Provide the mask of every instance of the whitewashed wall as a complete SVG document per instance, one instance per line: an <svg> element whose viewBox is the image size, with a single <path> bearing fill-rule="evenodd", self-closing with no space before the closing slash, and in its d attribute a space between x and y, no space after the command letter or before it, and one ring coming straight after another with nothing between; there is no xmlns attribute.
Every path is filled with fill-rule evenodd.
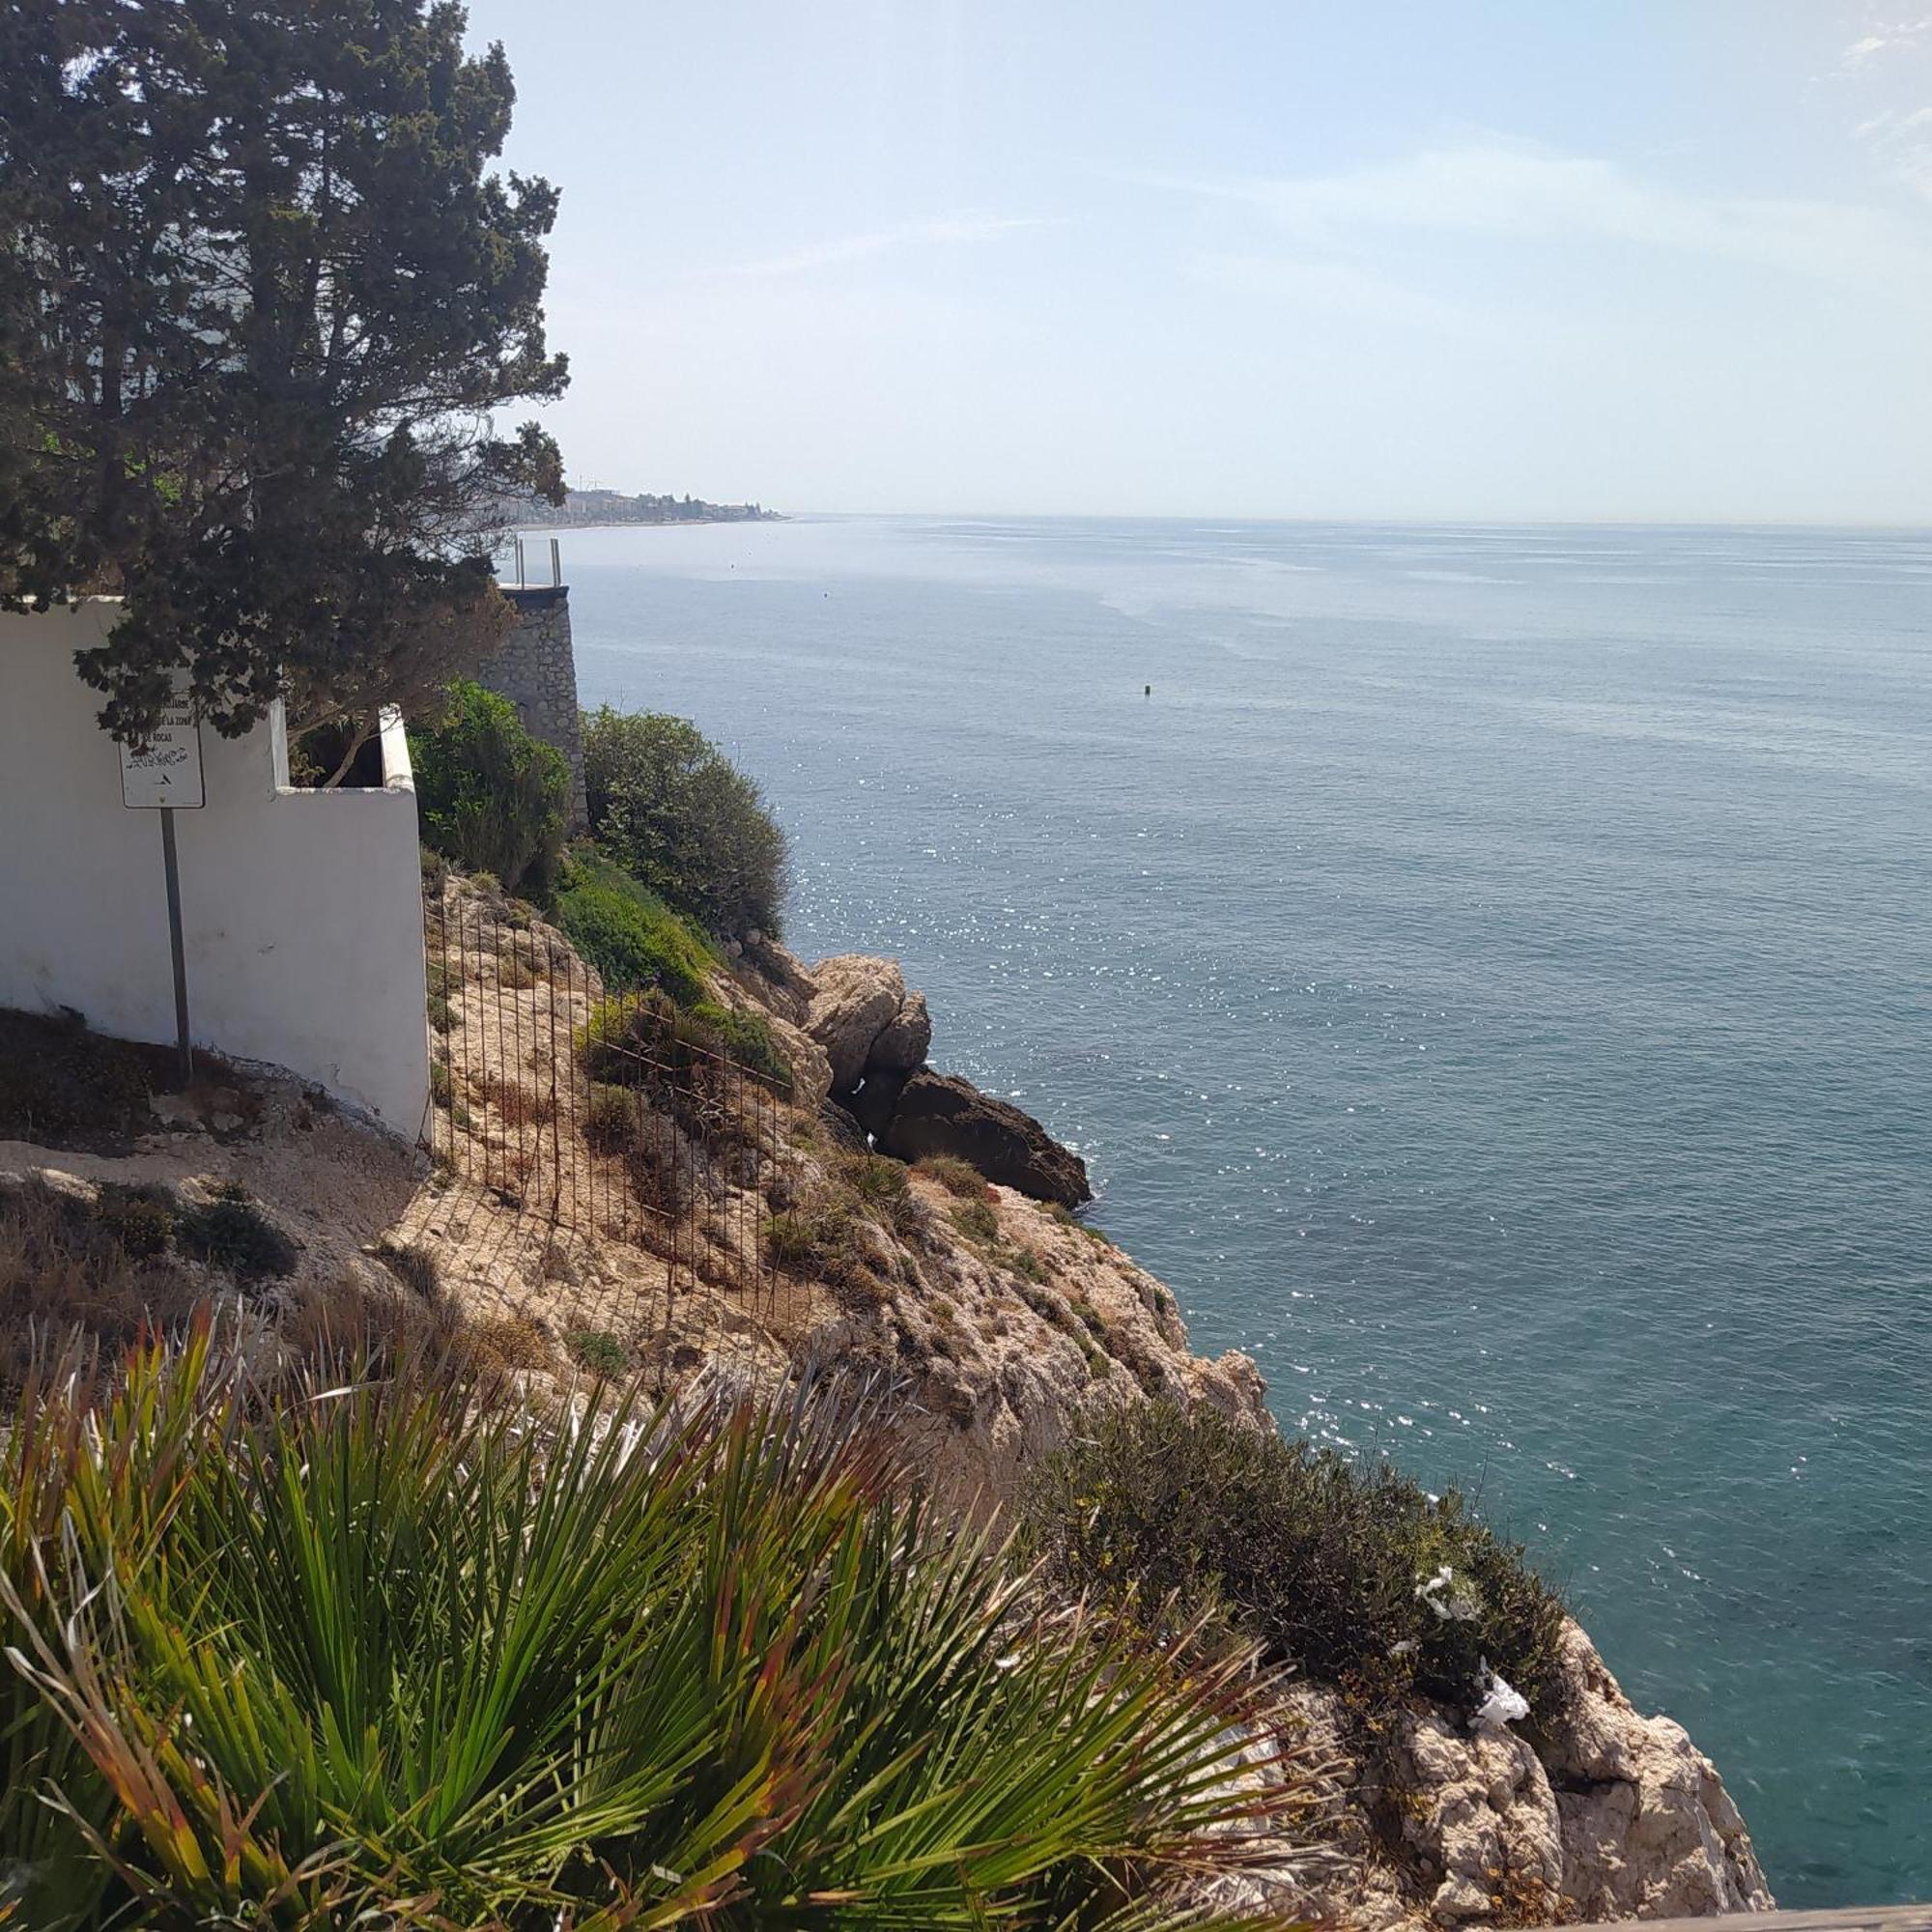
<svg viewBox="0 0 1932 1932"><path fill-rule="evenodd" d="M429 1076L416 807L402 726L393 719L383 736L384 788L325 792L290 789L279 729L266 724L236 741L202 727L207 806L176 814L191 1032L197 1045L291 1068L413 1141L426 1116ZM0 1007L77 1009L97 1031L147 1041L173 1042L176 1030L158 811L124 808L117 747L95 724L102 698L75 676L71 655L103 638L119 608L103 601L43 615L0 614Z"/></svg>

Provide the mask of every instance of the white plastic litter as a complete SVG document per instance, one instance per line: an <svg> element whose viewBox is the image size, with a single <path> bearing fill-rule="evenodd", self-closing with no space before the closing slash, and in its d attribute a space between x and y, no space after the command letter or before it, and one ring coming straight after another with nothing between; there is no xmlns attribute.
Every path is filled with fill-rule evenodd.
<svg viewBox="0 0 1932 1932"><path fill-rule="evenodd" d="M1480 1613L1480 1605L1467 1586L1456 1584L1452 1567L1445 1564L1416 1587L1414 1595L1428 1605L1439 1619L1446 1621L1473 1621Z"/></svg>
<svg viewBox="0 0 1932 1932"><path fill-rule="evenodd" d="M1529 1715L1529 1706L1524 1698L1484 1660L1481 1665L1481 1680L1486 1692L1473 1717L1477 1726L1500 1729L1510 1722L1526 1719Z"/></svg>

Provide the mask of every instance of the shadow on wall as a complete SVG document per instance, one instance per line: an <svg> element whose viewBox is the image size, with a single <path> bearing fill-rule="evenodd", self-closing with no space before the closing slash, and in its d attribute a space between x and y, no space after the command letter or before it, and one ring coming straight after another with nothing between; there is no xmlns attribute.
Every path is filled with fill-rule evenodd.
<svg viewBox="0 0 1932 1932"><path fill-rule="evenodd" d="M197 1045L287 1067L413 1142L427 1115L429 1077L416 804L400 719L384 721L381 787L325 792L291 788L280 715L238 740L199 732L205 804L175 811L190 1033ZM125 804L120 750L96 724L100 698L74 674L73 653L100 641L119 614L113 600L93 600L74 611L0 615L0 1005L37 1010L72 1007L96 1029L140 1041L173 1042L176 1030L159 811Z"/></svg>

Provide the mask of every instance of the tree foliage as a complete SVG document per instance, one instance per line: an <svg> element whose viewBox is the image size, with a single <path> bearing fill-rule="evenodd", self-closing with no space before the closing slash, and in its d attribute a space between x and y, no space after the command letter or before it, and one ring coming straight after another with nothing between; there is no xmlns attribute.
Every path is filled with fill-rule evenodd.
<svg viewBox="0 0 1932 1932"><path fill-rule="evenodd" d="M755 929L778 933L789 878L786 838L764 805L760 790L687 720L660 714L621 715L607 706L582 721L589 828L598 840L634 878L715 933L735 936Z"/></svg>
<svg viewBox="0 0 1932 1932"><path fill-rule="evenodd" d="M9 7L0 106L0 604L37 609L89 590L119 591L126 616L82 671L107 696L101 722L125 738L149 728L178 668L216 728L239 734L283 696L294 727L421 697L494 644L510 615L492 582L480 520L509 493L562 494L557 451L534 423L500 436L493 412L561 392L566 366L546 348L541 305L556 195L546 182L490 171L509 127L515 90L500 46L466 55L463 9L440 0L21 0Z"/></svg>
<svg viewBox="0 0 1932 1932"><path fill-rule="evenodd" d="M531 735L508 700L475 683L459 682L447 696L445 716L434 728L411 732L410 745L422 841L466 870L490 872L510 892L542 897L554 878L561 860L571 789L569 767L558 750Z"/></svg>

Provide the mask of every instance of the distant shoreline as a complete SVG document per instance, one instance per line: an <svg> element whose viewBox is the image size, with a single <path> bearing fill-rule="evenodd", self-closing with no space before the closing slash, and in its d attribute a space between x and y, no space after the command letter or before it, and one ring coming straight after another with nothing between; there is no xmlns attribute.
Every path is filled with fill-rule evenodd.
<svg viewBox="0 0 1932 1932"><path fill-rule="evenodd" d="M791 521L786 515L775 512L764 512L755 518L737 516L716 516L670 519L599 519L594 521L521 524L515 526L516 533L522 535L550 534L596 529L667 529L709 526L742 525Z"/></svg>

